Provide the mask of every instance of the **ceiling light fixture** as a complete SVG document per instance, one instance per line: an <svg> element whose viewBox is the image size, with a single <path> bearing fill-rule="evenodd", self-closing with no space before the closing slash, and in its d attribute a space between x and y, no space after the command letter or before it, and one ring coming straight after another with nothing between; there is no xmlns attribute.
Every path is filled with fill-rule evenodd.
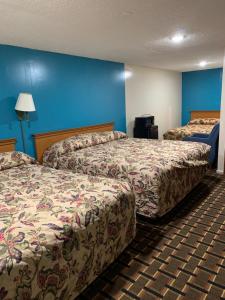
<svg viewBox="0 0 225 300"><path fill-rule="evenodd" d="M201 61L199 64L200 67L204 67L208 64L207 61Z"/></svg>
<svg viewBox="0 0 225 300"><path fill-rule="evenodd" d="M177 44L181 43L184 39L184 35L179 33L177 34L175 34L171 39L172 42L176 44Z"/></svg>

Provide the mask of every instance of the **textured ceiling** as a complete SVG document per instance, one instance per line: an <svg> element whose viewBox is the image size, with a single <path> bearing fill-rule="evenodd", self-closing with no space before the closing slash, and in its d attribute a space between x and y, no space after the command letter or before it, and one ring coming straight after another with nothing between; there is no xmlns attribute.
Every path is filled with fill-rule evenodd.
<svg viewBox="0 0 225 300"><path fill-rule="evenodd" d="M0 0L0 9L1 13L0 24L0 43L70 54L97 58L165 69L182 71L198 69L198 61L205 60L210 62L207 67L216 67L222 65L225 45L225 0ZM178 31L182 31L187 37L181 45L172 45L169 37Z"/></svg>

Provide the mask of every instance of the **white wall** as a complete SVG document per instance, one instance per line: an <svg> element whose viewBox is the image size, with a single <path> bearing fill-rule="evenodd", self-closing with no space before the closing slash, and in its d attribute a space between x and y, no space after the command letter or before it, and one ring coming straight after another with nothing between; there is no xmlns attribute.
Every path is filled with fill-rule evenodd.
<svg viewBox="0 0 225 300"><path fill-rule="evenodd" d="M220 127L219 146L218 161L217 172L221 174L224 173L224 164L225 146L225 57L224 55L223 70L222 89L221 103L220 122Z"/></svg>
<svg viewBox="0 0 225 300"><path fill-rule="evenodd" d="M150 114L155 116L155 124L159 126L159 137L162 138L163 133L170 129L181 125L181 88L182 90L181 81L181 73L150 68L131 65L126 65L126 70L131 71L133 75L131 77L126 79L126 109L127 131L129 136L133 135L134 118L146 114Z"/></svg>

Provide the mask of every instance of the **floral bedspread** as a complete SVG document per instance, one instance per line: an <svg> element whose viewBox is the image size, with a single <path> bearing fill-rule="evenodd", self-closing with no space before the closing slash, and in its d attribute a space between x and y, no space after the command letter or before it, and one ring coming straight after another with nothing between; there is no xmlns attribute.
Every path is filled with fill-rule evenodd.
<svg viewBox="0 0 225 300"><path fill-rule="evenodd" d="M165 134L164 132L163 138L166 140L183 140L184 137L190 136L196 133L210 134L214 126L215 125L209 124L211 125L193 124L188 124L188 125L181 127L176 128L168 130Z"/></svg>
<svg viewBox="0 0 225 300"><path fill-rule="evenodd" d="M209 145L198 143L175 141L165 141L125 138L123 138L104 143L94 144L94 146L85 147L76 151L63 151L63 148L66 143L62 142L55 144L46 151L44 157L44 164L59 169L70 169L77 173L109 177L124 180L130 183L134 191L136 198L137 213L151 217L161 216L170 210L190 192L194 186L198 184L206 172L208 165L207 161L210 149Z"/></svg>
<svg viewBox="0 0 225 300"><path fill-rule="evenodd" d="M0 300L56 299L65 300L73 299L105 269L124 249L135 236L135 201L133 193L127 183L105 178L100 178L77 174L67 171L56 170L34 164L33 160L21 159L21 155L14 152L10 156L16 163L7 163L9 156L0 156Z"/></svg>

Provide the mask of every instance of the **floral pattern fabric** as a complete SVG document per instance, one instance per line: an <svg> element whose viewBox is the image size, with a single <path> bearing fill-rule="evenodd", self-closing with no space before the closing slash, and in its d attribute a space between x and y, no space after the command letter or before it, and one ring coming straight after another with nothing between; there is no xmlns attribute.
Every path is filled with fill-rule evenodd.
<svg viewBox="0 0 225 300"><path fill-rule="evenodd" d="M52 152L50 156L48 151L44 156L44 164L59 169L68 169L78 173L115 178L129 182L132 187L136 197L137 212L143 215L151 217L161 216L173 208L178 202L182 200L185 196L194 186L198 184L206 172L208 164L207 162L210 149L208 145L199 143L174 141L164 141L125 138L85 148L77 151L72 151L59 157Z"/></svg>
<svg viewBox="0 0 225 300"><path fill-rule="evenodd" d="M219 122L219 119L217 118L197 118L199 119L194 119L189 122L188 124L190 125L194 124L197 125L195 124L210 125L214 125Z"/></svg>
<svg viewBox="0 0 225 300"><path fill-rule="evenodd" d="M24 153L20 152L12 151L14 152L6 152L0 153L0 171L25 164L35 163L35 160L29 156Z"/></svg>
<svg viewBox="0 0 225 300"><path fill-rule="evenodd" d="M110 141L116 140L127 137L125 133L117 131L104 131L106 132L101 132L82 134L71 137L56 143L51 146L45 153L45 158L48 157L54 156L59 157L67 153L88 147L100 144L109 142Z"/></svg>
<svg viewBox="0 0 225 300"><path fill-rule="evenodd" d="M116 258L133 239L135 234L135 201L133 193L127 183L110 179L87 176L65 171L56 170L43 166L25 163L0 171L0 299L8 300L53 299L68 300L73 299L105 269L109 264L113 262ZM11 157L12 161L16 160L19 154L13 153L6 155Z"/></svg>
<svg viewBox="0 0 225 300"><path fill-rule="evenodd" d="M188 124L188 125L181 127L176 128L168 130L165 134L164 132L163 138L166 140L183 140L184 137L187 137L192 135L196 133L209 134L210 134L214 126L214 125L210 124L212 125L193 124Z"/></svg>

